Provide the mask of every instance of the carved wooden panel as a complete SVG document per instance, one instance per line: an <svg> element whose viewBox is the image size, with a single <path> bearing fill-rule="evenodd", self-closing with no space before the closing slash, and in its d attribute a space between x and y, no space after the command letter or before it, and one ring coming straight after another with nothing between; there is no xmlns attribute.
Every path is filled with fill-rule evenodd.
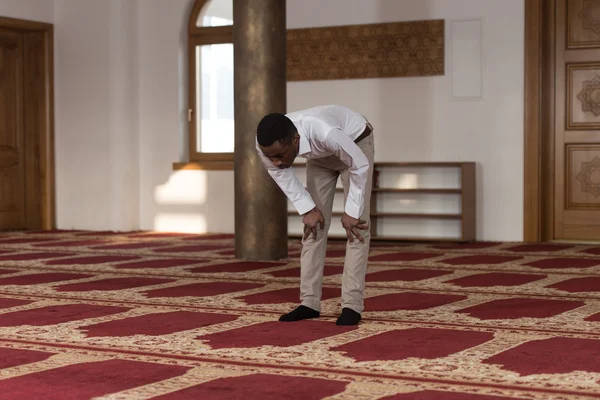
<svg viewBox="0 0 600 400"><path fill-rule="evenodd" d="M567 26L568 24L567 37L567 45L569 48L600 47L600 0L569 0L568 5Z"/></svg>
<svg viewBox="0 0 600 400"><path fill-rule="evenodd" d="M23 143L22 93L23 79L22 74L23 69L22 36L17 34L0 32L0 229L15 229L24 228L25 216L25 203L24 188L25 174L22 149Z"/></svg>
<svg viewBox="0 0 600 400"><path fill-rule="evenodd" d="M18 190L17 186L19 175L19 171L16 166L11 168L7 168L0 170L0 212L8 212L19 211L19 204L17 204L18 194L17 190Z"/></svg>
<svg viewBox="0 0 600 400"><path fill-rule="evenodd" d="M600 129L600 63L577 63L577 64L567 64L567 129Z"/></svg>
<svg viewBox="0 0 600 400"><path fill-rule="evenodd" d="M287 59L287 69L288 81L348 79L444 75L444 20L419 21L343 26L296 29L288 30Z"/></svg>
<svg viewBox="0 0 600 400"><path fill-rule="evenodd" d="M587 208L600 208L600 145L587 145L580 144L576 145L567 145L567 169L566 174L567 180L566 184L567 206L568 209Z"/></svg>

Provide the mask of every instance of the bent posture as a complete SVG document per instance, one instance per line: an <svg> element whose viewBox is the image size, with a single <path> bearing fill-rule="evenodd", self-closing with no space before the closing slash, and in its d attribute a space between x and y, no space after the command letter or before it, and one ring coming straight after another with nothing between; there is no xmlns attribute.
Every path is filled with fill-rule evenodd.
<svg viewBox="0 0 600 400"><path fill-rule="evenodd" d="M336 105L326 105L286 114L273 113L266 116L260 121L257 130L257 150L267 171L303 217L304 233L302 240L300 299L302 304L289 313L281 316L280 321L293 321L319 317L321 308L322 279L327 242L337 181L340 174L344 191L344 211L341 222L348 239L347 243L342 285L342 311L337 321L337 325L355 325L359 323L364 307L364 288L370 241L369 218L374 156L373 128L364 116L345 107ZM296 157L306 158L306 189L300 182L291 167Z"/></svg>

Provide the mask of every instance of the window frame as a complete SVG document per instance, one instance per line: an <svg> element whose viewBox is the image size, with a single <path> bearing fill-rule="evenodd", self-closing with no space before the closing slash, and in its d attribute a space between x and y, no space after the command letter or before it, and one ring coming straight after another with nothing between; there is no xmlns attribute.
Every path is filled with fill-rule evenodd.
<svg viewBox="0 0 600 400"><path fill-rule="evenodd" d="M209 27L200 27L196 26L197 21L200 14L203 9L211 0L196 0L190 14L188 25L188 87L189 91L188 98L188 129L189 159L191 163L204 162L215 162L222 167L224 162L230 162L233 169L234 152L222 153L211 153L199 152L197 149L197 138L196 115L198 108L196 102L197 72L196 57L196 46L204 45L217 44L233 43L233 25ZM198 168L206 169L207 165Z"/></svg>

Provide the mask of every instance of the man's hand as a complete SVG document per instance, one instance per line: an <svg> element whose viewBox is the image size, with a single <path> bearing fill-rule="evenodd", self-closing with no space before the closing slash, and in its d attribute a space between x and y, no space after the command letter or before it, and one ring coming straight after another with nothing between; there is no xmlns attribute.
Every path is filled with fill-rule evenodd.
<svg viewBox="0 0 600 400"><path fill-rule="evenodd" d="M318 208L315 207L310 211L304 215L303 219L304 229L304 234L303 239L305 240L309 237L312 232L313 235L313 239L317 239L317 231L320 224L320 229L324 229L324 219L323 215Z"/></svg>
<svg viewBox="0 0 600 400"><path fill-rule="evenodd" d="M354 241L353 235L362 243L364 243L364 238L360 234L359 230L364 230L368 229L368 225L367 225L366 221L356 219L352 217L345 213L344 213L341 219L342 225L346 231L347 237L350 242Z"/></svg>

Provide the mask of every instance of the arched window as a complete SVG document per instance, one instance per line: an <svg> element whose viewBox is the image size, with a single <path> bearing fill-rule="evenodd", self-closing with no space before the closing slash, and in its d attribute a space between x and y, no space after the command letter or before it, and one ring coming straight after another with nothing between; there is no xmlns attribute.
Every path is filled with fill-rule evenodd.
<svg viewBox="0 0 600 400"><path fill-rule="evenodd" d="M189 89L189 108L188 112L190 161L233 161L234 139L233 36L233 23L232 0L196 0L191 12L188 25Z"/></svg>

